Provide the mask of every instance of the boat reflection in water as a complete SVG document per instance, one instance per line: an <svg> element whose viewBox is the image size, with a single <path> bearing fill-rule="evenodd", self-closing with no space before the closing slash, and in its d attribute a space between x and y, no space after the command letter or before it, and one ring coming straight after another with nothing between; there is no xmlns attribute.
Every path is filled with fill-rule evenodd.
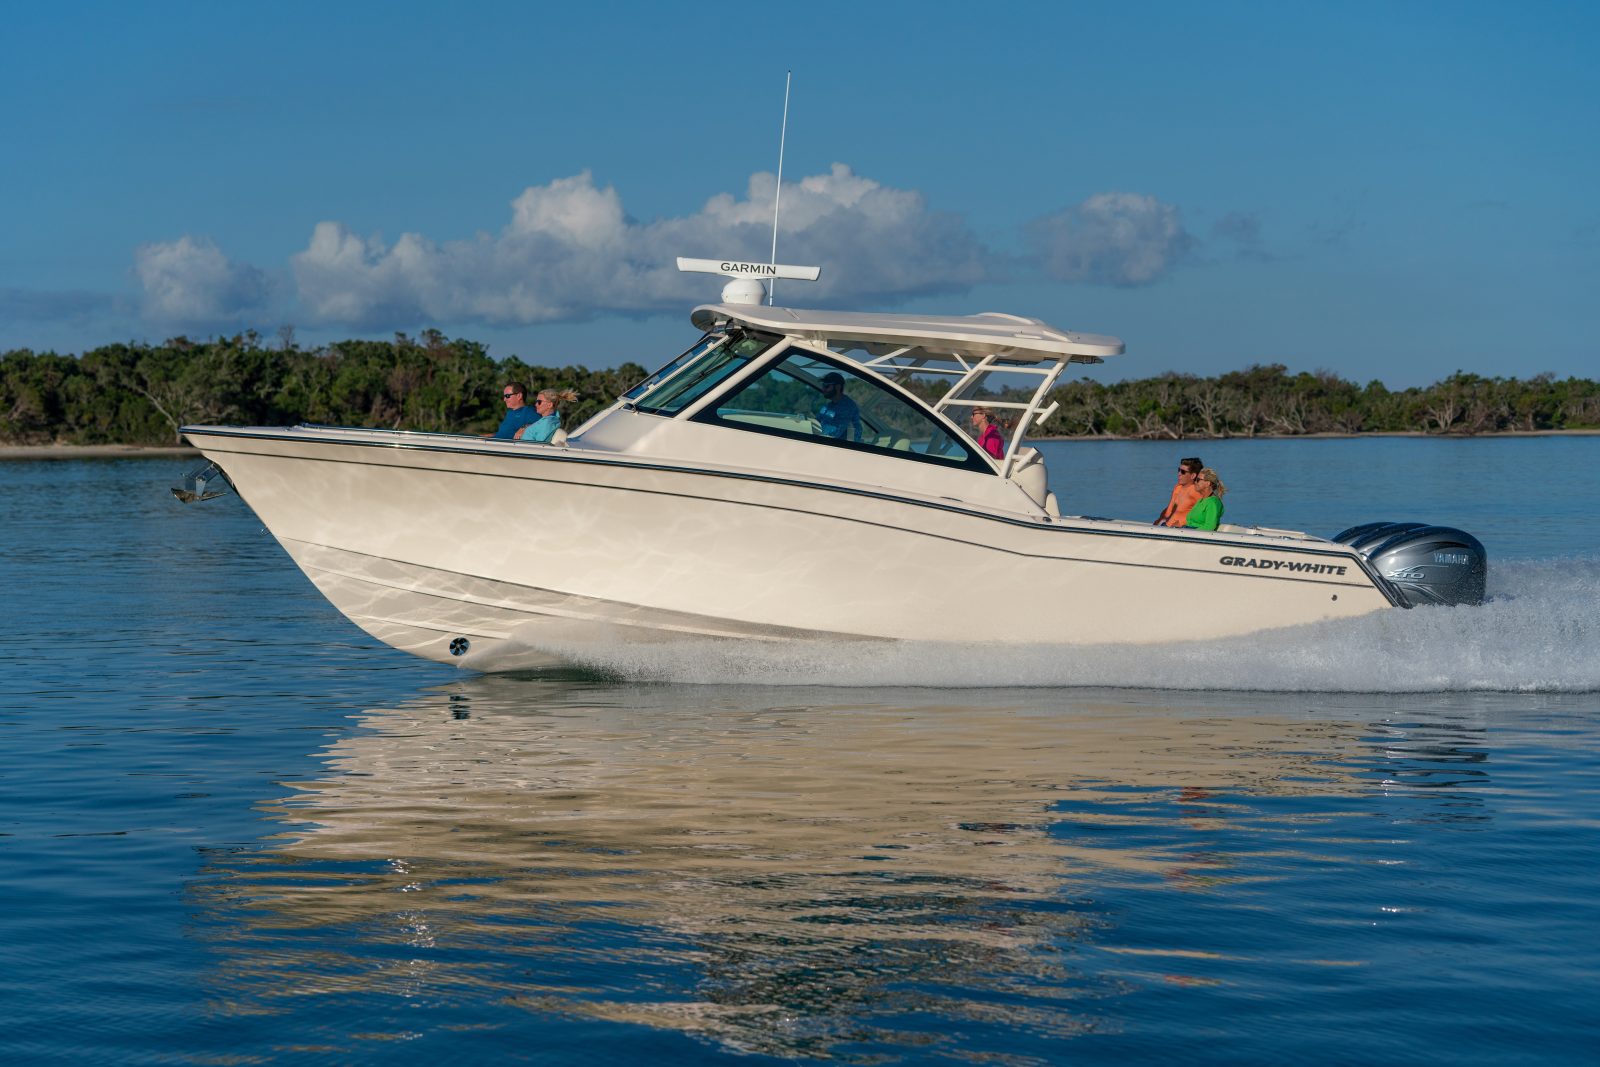
<svg viewBox="0 0 1600 1067"><path fill-rule="evenodd" d="M322 754L328 774L267 809L284 828L264 849L214 856L193 897L222 954L218 998L231 1011L287 1010L294 998L362 993L480 1006L479 1025L504 1026L509 1007L564 1019L608 1020L683 1031L730 1050L850 1059L916 1045L972 1057L1122 1026L1129 992L1214 985L1241 953L1162 941L1202 900L1271 913L1275 885L1330 866L1371 887L1355 867L1407 861L1398 821L1486 817L1470 786L1483 761L1471 725L1416 726L1373 727L1374 710L1281 711L1285 696L1168 694L650 687L492 676L473 678L398 708L373 710ZM1325 971L1362 960L1298 957L1271 965ZM1425 800L1417 810L1386 804L1407 791ZM1353 816L1382 822L1349 836Z"/></svg>

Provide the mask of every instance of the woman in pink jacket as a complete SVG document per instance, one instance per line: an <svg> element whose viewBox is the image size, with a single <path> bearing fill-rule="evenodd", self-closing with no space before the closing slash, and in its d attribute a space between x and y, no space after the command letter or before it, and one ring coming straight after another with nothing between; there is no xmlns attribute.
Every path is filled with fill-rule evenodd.
<svg viewBox="0 0 1600 1067"><path fill-rule="evenodd" d="M992 421L988 409L980 406L972 409L971 420L979 445L995 459L1003 459L1005 443L999 429Z"/></svg>

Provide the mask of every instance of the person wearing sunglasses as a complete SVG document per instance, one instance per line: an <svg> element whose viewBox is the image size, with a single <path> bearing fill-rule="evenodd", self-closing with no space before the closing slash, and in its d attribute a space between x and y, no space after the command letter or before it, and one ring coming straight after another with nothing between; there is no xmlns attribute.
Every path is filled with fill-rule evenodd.
<svg viewBox="0 0 1600 1067"><path fill-rule="evenodd" d="M539 419L540 415L531 407L525 404L525 388L524 383L514 381L506 383L502 390L502 399L506 407L506 412L497 430L491 436L496 439L514 439L520 430Z"/></svg>
<svg viewBox="0 0 1600 1067"><path fill-rule="evenodd" d="M820 386L823 403L815 411L823 436L841 440L860 441L862 434L859 408L855 401L846 394L844 377L836 372L828 372L821 378Z"/></svg>
<svg viewBox="0 0 1600 1067"><path fill-rule="evenodd" d="M1195 484L1197 476L1204 466L1199 457L1187 457L1180 461L1176 483L1167 506L1152 524L1184 528L1189 511L1200 498L1200 493Z"/></svg>
<svg viewBox="0 0 1600 1067"><path fill-rule="evenodd" d="M1217 531L1224 509L1221 498L1227 491L1216 472L1210 468L1204 468L1194 476L1193 483L1200 496L1195 505L1189 510L1185 523L1186 528Z"/></svg>
<svg viewBox="0 0 1600 1067"><path fill-rule="evenodd" d="M570 389L545 389L537 394L532 408L538 418L515 433L516 439L530 443L548 443L560 426L561 418L557 404L577 402L578 394Z"/></svg>
<svg viewBox="0 0 1600 1067"><path fill-rule="evenodd" d="M1004 459L1005 441L999 428L994 422L990 410L985 407L979 406L973 408L970 415L971 424L981 447L995 459Z"/></svg>

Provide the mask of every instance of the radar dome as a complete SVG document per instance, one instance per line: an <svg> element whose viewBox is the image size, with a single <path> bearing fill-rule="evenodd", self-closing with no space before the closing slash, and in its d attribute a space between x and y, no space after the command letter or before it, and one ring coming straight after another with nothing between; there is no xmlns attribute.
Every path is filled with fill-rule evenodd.
<svg viewBox="0 0 1600 1067"><path fill-rule="evenodd" d="M726 284L721 293L721 302L725 304L758 305L765 299L766 291L762 282L752 278L737 278Z"/></svg>

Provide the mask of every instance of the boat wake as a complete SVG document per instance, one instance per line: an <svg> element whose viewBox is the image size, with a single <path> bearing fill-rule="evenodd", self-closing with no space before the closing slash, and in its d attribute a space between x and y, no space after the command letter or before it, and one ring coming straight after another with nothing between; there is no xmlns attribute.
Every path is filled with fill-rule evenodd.
<svg viewBox="0 0 1600 1067"><path fill-rule="evenodd" d="M1491 573L1485 605L1396 610L1229 639L1154 645L1117 645L1076 648L1053 645L938 644L903 642L832 642L776 643L710 640L661 644L637 642L618 630L611 638L572 646L540 645L561 658L627 680L706 684L973 687L1089 687L1292 692L1600 692L1600 558L1577 558L1498 564ZM973 615L1004 626L1003 607ZM1173 611L1203 614L1204 604L1174 604Z"/></svg>

